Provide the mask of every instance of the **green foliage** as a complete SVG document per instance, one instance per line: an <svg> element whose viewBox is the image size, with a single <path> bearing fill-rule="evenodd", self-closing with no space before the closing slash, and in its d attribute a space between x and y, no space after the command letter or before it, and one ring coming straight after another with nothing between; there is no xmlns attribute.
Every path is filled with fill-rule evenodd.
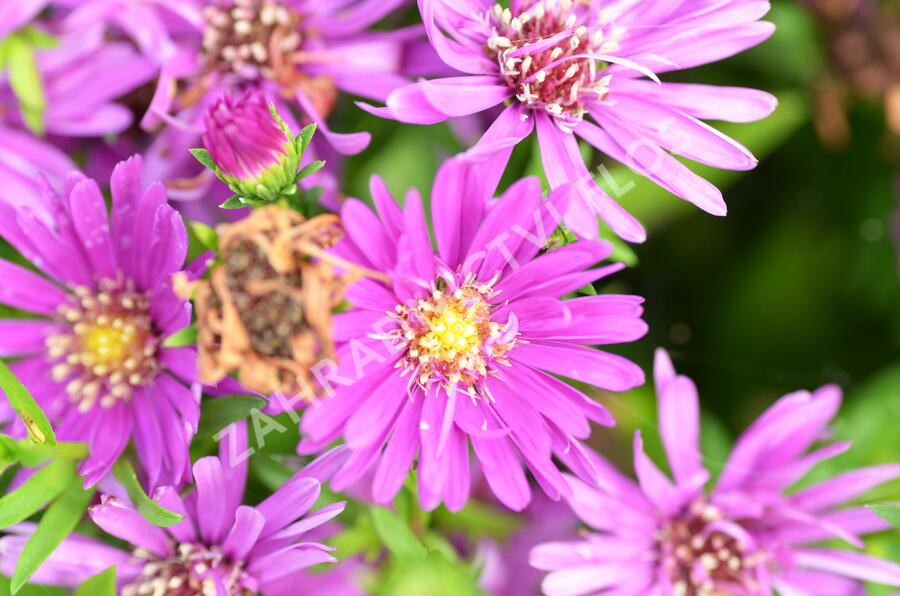
<svg viewBox="0 0 900 596"><path fill-rule="evenodd" d="M198 427L198 435L202 437L211 437L233 422L245 419L255 410L262 410L266 405L266 401L260 397L248 395L229 395L224 397L208 398L204 402Z"/></svg>
<svg viewBox="0 0 900 596"><path fill-rule="evenodd" d="M196 344L198 332L195 325L191 325L176 332L167 338L163 343L163 347L179 347L192 346Z"/></svg>
<svg viewBox="0 0 900 596"><path fill-rule="evenodd" d="M895 504L886 503L882 504L873 504L868 506L872 511L897 528L900 529L900 504Z"/></svg>
<svg viewBox="0 0 900 596"><path fill-rule="evenodd" d="M59 545L68 534L72 532L84 513L94 493L94 489L86 490L82 488L80 478L70 482L65 491L45 512L32 535L28 539L18 560L11 581L11 591L14 595Z"/></svg>
<svg viewBox="0 0 900 596"><path fill-rule="evenodd" d="M4 362L0 359L0 387L4 392L8 401L24 424L31 439L36 443L45 443L51 445L56 444L56 437L47 417L21 382L19 382Z"/></svg>
<svg viewBox="0 0 900 596"><path fill-rule="evenodd" d="M389 551L400 560L419 561L424 560L427 556L427 550L421 542L407 525L394 513L381 507L373 507L371 513L376 531Z"/></svg>
<svg viewBox="0 0 900 596"><path fill-rule="evenodd" d="M35 513L58 496L77 480L75 469L76 465L74 461L61 459L53 461L36 472L14 491L0 497L0 528L4 528L25 520Z"/></svg>
<svg viewBox="0 0 900 596"><path fill-rule="evenodd" d="M138 480L134 470L129 462L124 457L119 459L113 467L114 476L125 488L131 501L142 516L151 523L157 526L173 526L183 519L182 515L170 511L152 500L146 493Z"/></svg>
<svg viewBox="0 0 900 596"><path fill-rule="evenodd" d="M74 596L116 596L116 571L115 567L110 567L86 580L74 591Z"/></svg>
<svg viewBox="0 0 900 596"><path fill-rule="evenodd" d="M0 43L0 71L7 69L10 84L18 102L19 110L26 125L36 134L43 134L45 130L44 114L47 107L47 101L43 83L36 61L35 51L52 47L58 43L55 38L37 29L27 27L7 35Z"/></svg>

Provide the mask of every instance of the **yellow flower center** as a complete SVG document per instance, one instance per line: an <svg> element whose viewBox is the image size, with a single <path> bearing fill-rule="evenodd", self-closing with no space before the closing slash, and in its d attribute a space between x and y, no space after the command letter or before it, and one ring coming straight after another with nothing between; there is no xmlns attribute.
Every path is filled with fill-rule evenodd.
<svg viewBox="0 0 900 596"><path fill-rule="evenodd" d="M455 303L446 307L439 315L430 321L430 331L420 339L420 344L437 347L435 351L441 354L443 359L449 359L454 354L465 352L477 352L482 342L477 324L479 320L478 309L483 303L467 307L459 303Z"/></svg>
<svg viewBox="0 0 900 596"><path fill-rule="evenodd" d="M114 320L114 324L110 325L91 324L81 329L76 329L76 333L81 336L82 346L99 365L120 365L132 353L136 352L139 342L134 325L125 325L122 318Z"/></svg>
<svg viewBox="0 0 900 596"><path fill-rule="evenodd" d="M435 288L428 297L421 299L414 307L398 306L394 315L401 324L388 336L396 343L404 347L407 352L398 364L416 375L418 383L423 389L435 382L448 391L460 385L475 398L480 384L493 369L496 363L509 364L503 357L515 344L515 336L509 332L509 325L492 321L492 300L498 294L487 284L475 285L472 278L451 292Z"/></svg>
<svg viewBox="0 0 900 596"><path fill-rule="evenodd" d="M104 407L110 407L118 400L129 400L135 387L141 386L153 378L159 370L158 353L158 340L155 336L149 309L149 301L143 293L134 291L130 284L114 280L101 280L98 290L82 287L75 288L69 302L60 307L60 317L71 326L66 332L50 336L46 340L49 356L59 361L51 368L54 380L64 383L70 399L78 405L80 411L87 412L98 402Z"/></svg>

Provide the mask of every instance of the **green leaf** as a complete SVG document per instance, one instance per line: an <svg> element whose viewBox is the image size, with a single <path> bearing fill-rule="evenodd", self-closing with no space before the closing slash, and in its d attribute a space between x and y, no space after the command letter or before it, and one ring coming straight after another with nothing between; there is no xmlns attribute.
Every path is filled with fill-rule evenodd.
<svg viewBox="0 0 900 596"><path fill-rule="evenodd" d="M427 556L427 550L421 542L407 525L394 513L382 507L374 507L371 511L375 529L387 548L401 561L423 561Z"/></svg>
<svg viewBox="0 0 900 596"><path fill-rule="evenodd" d="M300 144L298 148L301 155L307 148L316 130L316 124L312 123L303 128L296 136L295 141Z"/></svg>
<svg viewBox="0 0 900 596"><path fill-rule="evenodd" d="M120 458L113 467L115 478L125 487L131 501L146 520L157 526L173 526L182 520L183 516L168 510L151 499L143 490L130 463L124 458Z"/></svg>
<svg viewBox="0 0 900 596"><path fill-rule="evenodd" d="M216 230L212 227L200 222L191 222L189 225L190 231L203 247L207 250L215 251L218 247L218 238Z"/></svg>
<svg viewBox="0 0 900 596"><path fill-rule="evenodd" d="M890 503L883 503L881 504L873 504L868 506L873 512L900 530L900 504Z"/></svg>
<svg viewBox="0 0 900 596"><path fill-rule="evenodd" d="M27 581L38 568L73 530L81 519L94 493L94 489L83 490L80 478L74 478L60 498L50 505L39 522L35 531L27 541L17 562L11 583L11 591L14 595Z"/></svg>
<svg viewBox="0 0 900 596"><path fill-rule="evenodd" d="M76 476L76 465L74 460L55 460L36 472L18 488L0 498L0 528L4 528L25 520L63 492Z"/></svg>
<svg viewBox="0 0 900 596"><path fill-rule="evenodd" d="M15 442L17 458L20 464L26 467L37 467L52 459L73 459L78 460L86 458L89 454L89 449L85 443L69 442L59 442L54 445L36 444L29 439L24 439Z"/></svg>
<svg viewBox="0 0 900 596"><path fill-rule="evenodd" d="M421 561L408 561L398 566L388 578L378 586L375 592L378 596L393 596L399 594L406 596L487 596L477 585L477 577L471 568L447 559L439 552L431 552L427 558Z"/></svg>
<svg viewBox="0 0 900 596"><path fill-rule="evenodd" d="M29 436L36 443L52 445L56 443L56 436L46 416L25 387L13 374L4 362L0 359L0 387L4 392L8 401L25 425Z"/></svg>
<svg viewBox="0 0 900 596"><path fill-rule="evenodd" d="M195 325L191 325L180 330L168 337L163 343L163 347L181 347L195 345L197 342L198 331Z"/></svg>
<svg viewBox="0 0 900 596"><path fill-rule="evenodd" d="M58 38L34 27L25 27L18 32L31 47L41 49L51 49L59 46L60 42Z"/></svg>
<svg viewBox="0 0 900 596"><path fill-rule="evenodd" d="M189 149L190 153L203 165L218 174L218 168L214 161L211 157L207 149L203 148L192 148L194 149Z"/></svg>
<svg viewBox="0 0 900 596"><path fill-rule="evenodd" d="M74 592L74 596L116 596L116 567L112 566L84 581Z"/></svg>
<svg viewBox="0 0 900 596"><path fill-rule="evenodd" d="M45 128L43 118L47 105L43 84L28 35L18 32L7 37L3 43L4 49L4 59L9 75L9 82L18 101L22 116L29 128L36 134L43 134Z"/></svg>
<svg viewBox="0 0 900 596"><path fill-rule="evenodd" d="M260 397L248 395L230 395L206 400L202 407L198 430L198 436L212 436L230 424L248 417L253 410L262 410L266 405L266 401Z"/></svg>
<svg viewBox="0 0 900 596"><path fill-rule="evenodd" d="M323 168L326 162L319 160L318 161L314 161L308 164L299 170L295 178L296 182L318 171Z"/></svg>

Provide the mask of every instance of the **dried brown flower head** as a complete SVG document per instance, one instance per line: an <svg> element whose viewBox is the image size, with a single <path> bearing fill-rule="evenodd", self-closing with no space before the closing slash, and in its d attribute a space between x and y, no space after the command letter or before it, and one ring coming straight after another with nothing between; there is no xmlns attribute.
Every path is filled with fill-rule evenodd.
<svg viewBox="0 0 900 596"><path fill-rule="evenodd" d="M320 215L308 220L296 212L275 206L268 206L253 211L249 217L237 223L220 225L218 229L221 263L214 268L209 279L194 284L194 298L197 312L201 378L205 383L215 383L234 371L244 387L266 394L302 395L308 399L315 397L311 366L324 359L335 358L332 331L332 311L341 303L344 290L352 274L340 272L325 251L343 236L338 215Z"/></svg>

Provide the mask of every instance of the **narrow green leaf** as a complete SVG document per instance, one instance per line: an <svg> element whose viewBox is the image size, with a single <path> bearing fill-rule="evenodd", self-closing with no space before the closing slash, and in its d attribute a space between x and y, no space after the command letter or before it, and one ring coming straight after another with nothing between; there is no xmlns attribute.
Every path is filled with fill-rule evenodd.
<svg viewBox="0 0 900 596"><path fill-rule="evenodd" d="M0 529L23 521L38 511L45 505L59 495L73 480L76 476L75 469L77 464L72 460L55 460L39 470L14 491L3 496L0 500Z"/></svg>
<svg viewBox="0 0 900 596"><path fill-rule="evenodd" d="M173 526L182 520L183 516L168 510L151 499L144 491L130 463L124 458L120 458L113 467L115 478L125 487L131 501L146 520L157 526Z"/></svg>
<svg viewBox="0 0 900 596"><path fill-rule="evenodd" d="M71 459L78 460L86 458L89 454L89 449L85 443L69 442L59 442L54 445L36 444L28 438L15 442L15 447L19 463L26 467L37 467L52 459Z"/></svg>
<svg viewBox="0 0 900 596"><path fill-rule="evenodd" d="M15 34L8 37L5 43L5 60L9 75L9 82L18 101L23 118L30 129L37 134L43 134L44 130L43 114L47 106L43 83L37 65L32 47L28 42L27 35Z"/></svg>
<svg viewBox="0 0 900 596"><path fill-rule="evenodd" d="M56 443L56 436L46 416L25 387L13 374L4 362L0 359L0 388L5 394L8 401L25 425L29 436L35 443L44 443L52 445Z"/></svg>
<svg viewBox="0 0 900 596"><path fill-rule="evenodd" d="M24 27L18 32L28 44L34 48L43 49L51 49L59 46L60 42L58 38L34 27Z"/></svg>
<svg viewBox="0 0 900 596"><path fill-rule="evenodd" d="M299 143L299 153L302 154L306 149L310 143L316 130L316 124L312 123L303 128L296 137L295 141Z"/></svg>
<svg viewBox="0 0 900 596"><path fill-rule="evenodd" d="M86 580L74 591L74 596L116 596L116 567L112 566Z"/></svg>
<svg viewBox="0 0 900 596"><path fill-rule="evenodd" d="M191 325L180 330L168 337L163 343L163 347L181 347L195 345L197 342L198 331L195 325Z"/></svg>
<svg viewBox="0 0 900 596"><path fill-rule="evenodd" d="M199 162L206 167L215 172L219 171L214 161L211 157L207 149L203 148L193 148L188 150L195 158Z"/></svg>
<svg viewBox="0 0 900 596"><path fill-rule="evenodd" d="M35 531L27 541L17 562L11 583L11 591L14 595L27 581L38 568L74 529L82 517L96 489L84 490L80 478L73 478L65 492L54 503L50 505L42 517Z"/></svg>
<svg viewBox="0 0 900 596"><path fill-rule="evenodd" d="M314 161L308 164L299 170L297 174L295 179L299 181L299 180L308 176L320 170L325 166L325 161Z"/></svg>
<svg viewBox="0 0 900 596"><path fill-rule="evenodd" d="M209 399L204 402L198 427L198 436L212 436L230 424L248 417L253 410L262 410L266 405L266 401L260 397L248 395L230 395L221 397Z"/></svg>
<svg viewBox="0 0 900 596"><path fill-rule="evenodd" d="M881 504L873 504L868 506L873 512L900 530L900 504L892 503L883 503Z"/></svg>
<svg viewBox="0 0 900 596"><path fill-rule="evenodd" d="M394 513L382 507L374 507L371 511L375 529L387 548L401 561L424 561L428 554L426 549L408 526Z"/></svg>

